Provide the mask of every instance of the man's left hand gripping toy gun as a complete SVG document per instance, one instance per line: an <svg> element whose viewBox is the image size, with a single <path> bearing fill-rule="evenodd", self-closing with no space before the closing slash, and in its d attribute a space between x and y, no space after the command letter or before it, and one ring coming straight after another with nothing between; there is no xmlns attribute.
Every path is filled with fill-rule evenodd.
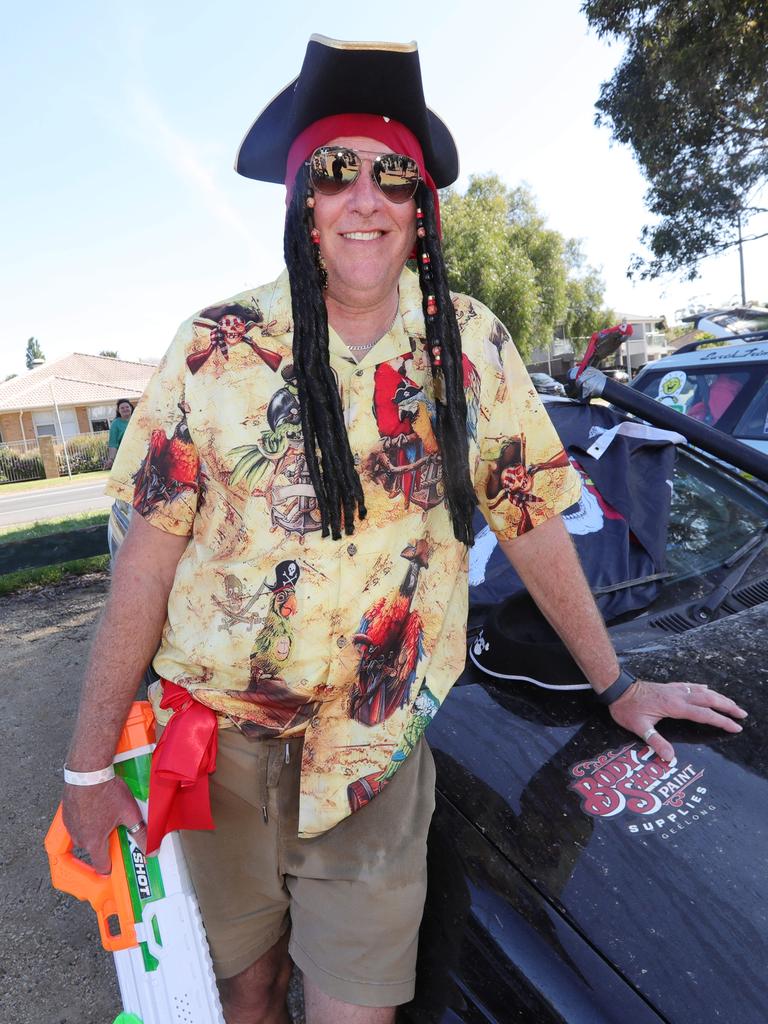
<svg viewBox="0 0 768 1024"><path fill-rule="evenodd" d="M53 886L90 903L97 915L103 946L113 952L124 1011L113 1024L225 1024L202 921L177 832L166 835L156 857L145 858L122 825L110 835L111 875L100 875L73 854L73 841L65 829L59 808L45 840ZM114 758L115 773L124 779L139 804L145 820L152 750L154 746L154 718L148 701L133 703Z"/></svg>

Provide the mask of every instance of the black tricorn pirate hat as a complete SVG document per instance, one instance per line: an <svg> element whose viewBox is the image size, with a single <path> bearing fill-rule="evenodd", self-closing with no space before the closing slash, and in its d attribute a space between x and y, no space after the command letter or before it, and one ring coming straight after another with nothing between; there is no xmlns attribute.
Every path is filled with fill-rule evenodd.
<svg viewBox="0 0 768 1024"><path fill-rule="evenodd" d="M294 139L313 122L328 116L351 113L377 114L399 121L414 133L422 146L426 167L438 188L449 186L458 176L458 155L455 143L447 126L425 103L417 43L359 42L338 40L315 34L310 37L301 71L261 112L241 143L235 165L239 174L259 180L278 183L284 183L287 154Z"/></svg>

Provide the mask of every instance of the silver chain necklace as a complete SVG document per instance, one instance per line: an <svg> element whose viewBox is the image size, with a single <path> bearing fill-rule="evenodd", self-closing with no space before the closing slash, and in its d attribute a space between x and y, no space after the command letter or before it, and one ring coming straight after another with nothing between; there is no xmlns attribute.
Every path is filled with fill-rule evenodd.
<svg viewBox="0 0 768 1024"><path fill-rule="evenodd" d="M379 340L391 331L396 321L399 314L399 300L390 323L384 332L377 338L367 343L356 345L346 344L350 351L355 352L367 352L378 343Z"/></svg>

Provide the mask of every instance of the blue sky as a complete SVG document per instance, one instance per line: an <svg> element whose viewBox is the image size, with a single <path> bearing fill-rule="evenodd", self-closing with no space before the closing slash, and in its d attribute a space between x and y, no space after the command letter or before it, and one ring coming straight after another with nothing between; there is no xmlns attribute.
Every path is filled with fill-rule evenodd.
<svg viewBox="0 0 768 1024"><path fill-rule="evenodd" d="M576 0L539 0L335 5L338 14L306 2L259 4L222 0L217 5L161 0L122 5L76 1L60 5L17 5L5 14L0 80L5 101L0 200L3 314L0 326L0 377L22 370L26 338L37 335L48 359L68 353L116 349L123 358L160 357L179 322L196 309L276 275L282 265L282 188L241 178L231 169L238 143L257 113L298 71L311 32L350 39L418 39L427 99L453 129L461 157L461 189L471 173L497 172L507 183L529 182L552 228L581 239L590 262L603 270L607 303L622 312L668 315L689 305L730 302L739 294L736 252L705 262L702 280L630 284L624 274L646 216L642 201L645 186L628 149L610 145L608 131L594 127L594 102L621 55L589 32ZM768 238L747 246L747 297L768 299Z"/></svg>

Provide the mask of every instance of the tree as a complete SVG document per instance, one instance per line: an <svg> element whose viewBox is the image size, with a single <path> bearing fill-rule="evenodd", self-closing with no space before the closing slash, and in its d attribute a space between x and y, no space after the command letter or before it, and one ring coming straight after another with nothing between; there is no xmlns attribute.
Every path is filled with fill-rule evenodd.
<svg viewBox="0 0 768 1024"><path fill-rule="evenodd" d="M634 257L629 271L648 279L670 271L684 271L687 278L696 277L700 259L738 244L739 227L758 211L754 196L768 180L768 75L766 71L766 41L768 37L768 6L759 0L586 0L582 9L600 36L611 36L627 42L627 52L610 81L602 84L596 121L610 126L615 140L631 145L650 186L645 201L659 221L644 228L640 237L652 253L652 258Z"/></svg>
<svg viewBox="0 0 768 1024"><path fill-rule="evenodd" d="M45 356L36 337L30 337L27 342L25 358L27 369L32 369L35 360L45 360Z"/></svg>
<svg viewBox="0 0 768 1024"><path fill-rule="evenodd" d="M578 241L572 240L567 243L566 250L569 272L566 288L567 306L563 324L566 337L573 339L588 338L593 333L617 322L618 316L612 309L603 307L604 282L596 270L587 264Z"/></svg>
<svg viewBox="0 0 768 1024"><path fill-rule="evenodd" d="M102 350L98 354L103 357L118 358L118 354L117 351L109 350Z"/></svg>
<svg viewBox="0 0 768 1024"><path fill-rule="evenodd" d="M18 376L16 373L11 373L4 378L3 383Z"/></svg>
<svg viewBox="0 0 768 1024"><path fill-rule="evenodd" d="M464 196L448 189L441 197L441 206L446 267L451 288L472 295L490 308L509 329L524 360L534 346L550 344L556 325L567 320L570 312L572 321L581 324L588 310L599 309L602 301L602 285L595 271L585 266L577 243L548 228L528 186L508 188L497 175L472 176ZM573 305L578 298L581 311L578 315Z"/></svg>

